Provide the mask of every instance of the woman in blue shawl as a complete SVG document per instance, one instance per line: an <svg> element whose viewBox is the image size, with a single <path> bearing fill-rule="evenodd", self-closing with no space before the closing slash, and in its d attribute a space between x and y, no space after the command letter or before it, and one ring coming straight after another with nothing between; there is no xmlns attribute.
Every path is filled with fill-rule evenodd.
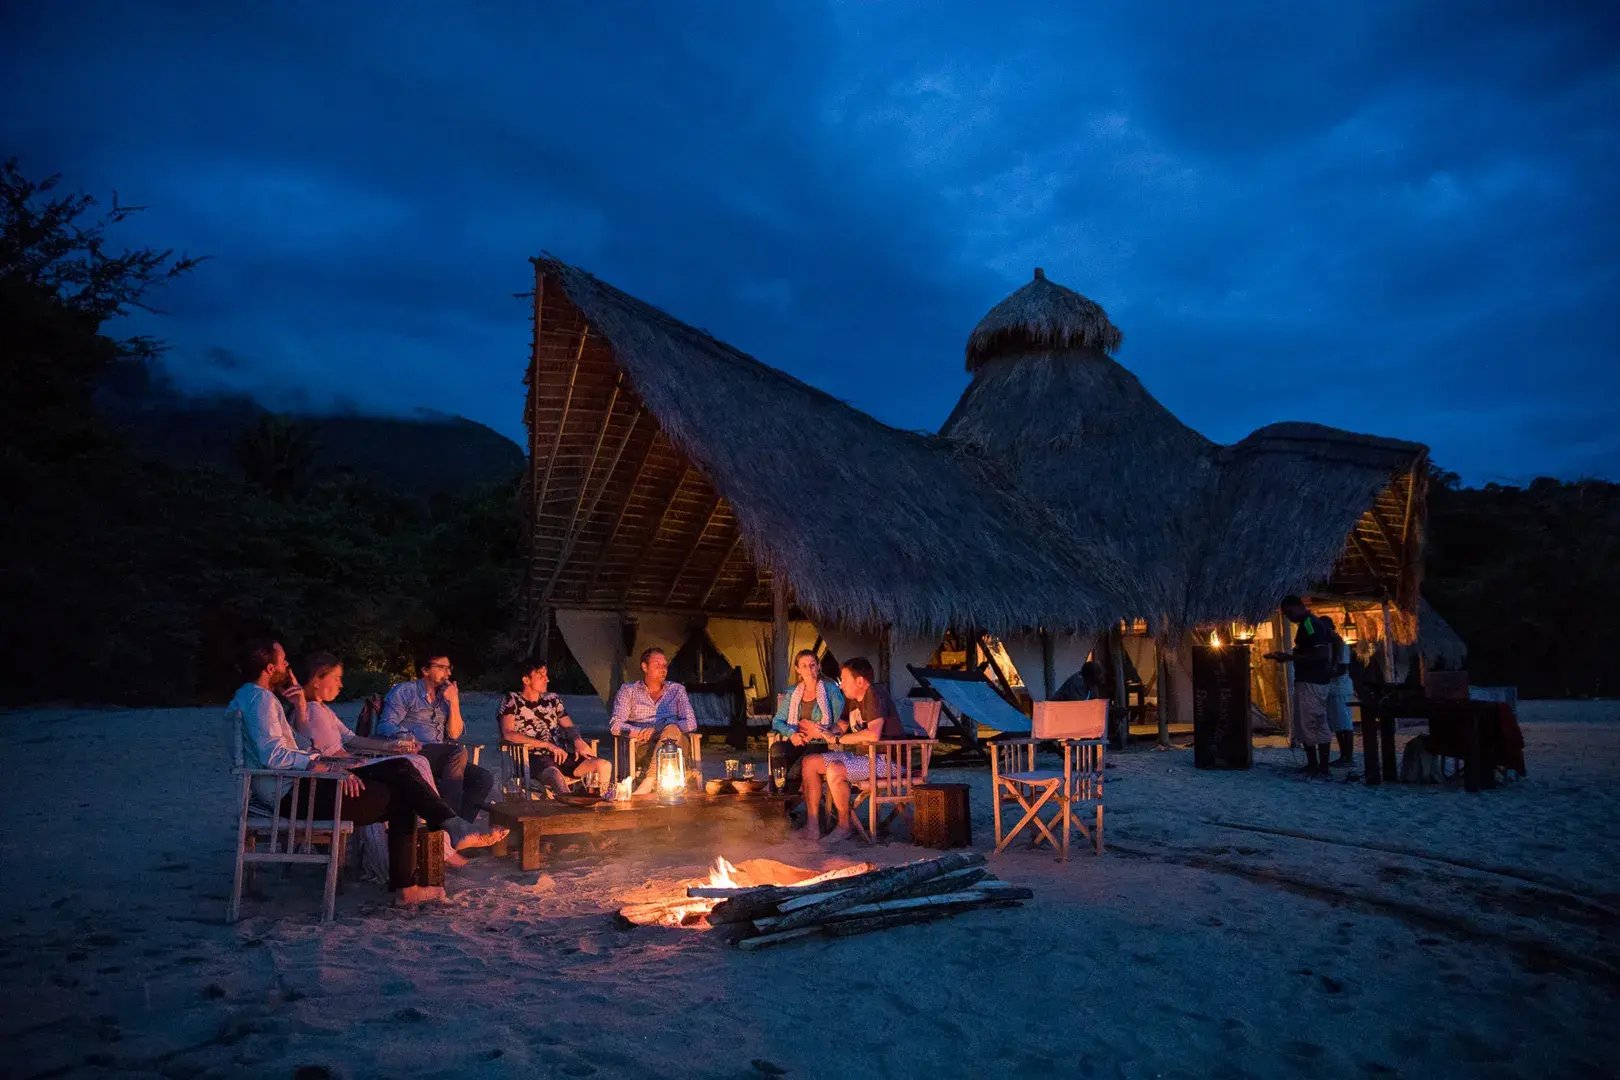
<svg viewBox="0 0 1620 1080"><path fill-rule="evenodd" d="M824 749L827 740L843 710L844 698L837 681L822 677L820 661L812 650L799 651L794 660L795 681L790 693L779 695L778 708L772 723L772 731L779 737L770 750L771 765L775 768L791 769L808 753ZM790 781L790 790L797 790L799 781L795 775Z"/></svg>

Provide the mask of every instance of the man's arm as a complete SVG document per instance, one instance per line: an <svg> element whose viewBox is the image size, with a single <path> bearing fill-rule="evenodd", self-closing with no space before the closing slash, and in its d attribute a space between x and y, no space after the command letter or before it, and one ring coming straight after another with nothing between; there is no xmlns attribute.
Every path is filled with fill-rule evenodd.
<svg viewBox="0 0 1620 1080"><path fill-rule="evenodd" d="M689 734L697 731L698 727L697 719L684 685L674 684L679 693L674 705L677 715L677 723L681 730Z"/></svg>
<svg viewBox="0 0 1620 1080"><path fill-rule="evenodd" d="M244 737L254 747L257 758L266 769L307 771L316 760L316 754L299 749L286 722L285 715L272 697L259 697L250 712L244 713Z"/></svg>
<svg viewBox="0 0 1620 1080"><path fill-rule="evenodd" d="M405 710L401 691L405 683L391 689L385 697L375 728L377 735L385 737L396 737L407 732L404 722Z"/></svg>
<svg viewBox="0 0 1620 1080"><path fill-rule="evenodd" d="M448 707L448 715L445 731L445 737L447 741L458 741L466 729L460 707L459 688L456 683L450 682L444 687L442 699Z"/></svg>
<svg viewBox="0 0 1620 1080"><path fill-rule="evenodd" d="M632 728L629 719L629 692L632 685L628 683L621 686L614 699L610 719L609 732L614 736L622 736L628 734Z"/></svg>

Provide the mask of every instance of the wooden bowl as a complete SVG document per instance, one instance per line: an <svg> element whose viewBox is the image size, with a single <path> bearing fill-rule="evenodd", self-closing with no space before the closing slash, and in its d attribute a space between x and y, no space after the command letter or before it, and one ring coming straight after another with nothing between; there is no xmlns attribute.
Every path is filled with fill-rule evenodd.
<svg viewBox="0 0 1620 1080"><path fill-rule="evenodd" d="M705 782L704 789L707 794L711 796L716 796L726 793L729 787L731 786L729 781L722 779L712 779Z"/></svg>
<svg viewBox="0 0 1620 1080"><path fill-rule="evenodd" d="M766 781L760 779L740 780L733 782L739 794L757 794L763 791L767 785Z"/></svg>

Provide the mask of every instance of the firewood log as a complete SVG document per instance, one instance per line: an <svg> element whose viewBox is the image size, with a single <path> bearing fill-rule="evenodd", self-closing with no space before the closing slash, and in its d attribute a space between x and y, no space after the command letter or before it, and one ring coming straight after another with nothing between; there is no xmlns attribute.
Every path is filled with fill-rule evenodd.
<svg viewBox="0 0 1620 1080"><path fill-rule="evenodd" d="M1027 888L1015 886L992 890L973 887L933 895L891 899L859 905L829 914L826 921L814 925L824 925L850 918L895 912L962 906L976 906L987 903L1029 899L1033 897L1033 891ZM786 918L785 916L763 917L754 921L755 927L762 931L779 929Z"/></svg>
<svg viewBox="0 0 1620 1080"><path fill-rule="evenodd" d="M983 864L986 856L976 852L953 852L936 859L883 869L848 880L848 887L816 904L801 907L783 916L777 928L783 931L824 921L831 913L861 904L883 900L906 888L953 871Z"/></svg>

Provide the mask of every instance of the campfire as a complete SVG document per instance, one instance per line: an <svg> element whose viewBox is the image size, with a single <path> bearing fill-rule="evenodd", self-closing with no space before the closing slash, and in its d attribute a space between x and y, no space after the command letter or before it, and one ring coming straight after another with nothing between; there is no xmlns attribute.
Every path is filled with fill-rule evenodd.
<svg viewBox="0 0 1620 1080"><path fill-rule="evenodd" d="M754 949L814 935L847 936L904 924L926 921L977 908L1017 906L1034 895L1030 890L997 880L985 867L983 854L962 852L883 869L865 861L819 873L771 860L751 860L735 865L717 857L707 878L683 883L673 894L622 906L617 914L624 923L695 928L727 927L734 931L739 948Z"/></svg>

